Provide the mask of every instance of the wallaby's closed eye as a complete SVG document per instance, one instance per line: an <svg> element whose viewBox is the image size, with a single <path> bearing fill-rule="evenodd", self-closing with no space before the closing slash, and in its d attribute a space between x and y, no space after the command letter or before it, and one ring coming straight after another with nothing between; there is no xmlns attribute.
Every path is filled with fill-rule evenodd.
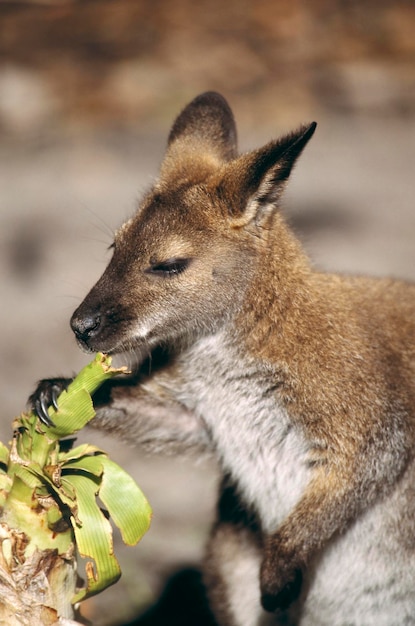
<svg viewBox="0 0 415 626"><path fill-rule="evenodd" d="M191 102L177 118L171 131L158 182L143 199L136 214L115 235L113 256L106 270L74 314L70 323L80 346L88 351L120 352L133 350L143 360L150 352L159 357L132 385L114 385L107 400L99 404L96 425L153 450L203 448L214 453L224 473L217 520L209 541L204 572L210 602L219 626L260 626L278 623L278 614L300 626L389 626L415 623L415 286L398 281L345 277L317 272L286 225L277 205L293 165L315 130L314 123L248 154L237 155L235 123L228 105L220 95L206 92ZM44 407L53 402L64 381L43 381L31 399L41 419L46 419Z"/></svg>

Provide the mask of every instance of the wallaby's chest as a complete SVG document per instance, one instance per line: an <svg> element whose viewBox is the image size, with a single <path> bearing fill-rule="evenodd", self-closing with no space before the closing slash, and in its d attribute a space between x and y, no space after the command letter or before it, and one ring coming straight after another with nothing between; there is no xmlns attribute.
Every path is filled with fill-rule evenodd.
<svg viewBox="0 0 415 626"><path fill-rule="evenodd" d="M184 383L180 392L180 400L196 412L204 422L216 451L218 459L224 471L231 474L247 504L253 505L260 517L265 530L272 530L287 516L301 496L310 478L307 457L308 446L300 431L292 424L287 414L278 401L271 376L267 373L260 373L252 360L242 358L234 348L227 345L225 337L215 336L203 340L186 355L182 371Z"/></svg>

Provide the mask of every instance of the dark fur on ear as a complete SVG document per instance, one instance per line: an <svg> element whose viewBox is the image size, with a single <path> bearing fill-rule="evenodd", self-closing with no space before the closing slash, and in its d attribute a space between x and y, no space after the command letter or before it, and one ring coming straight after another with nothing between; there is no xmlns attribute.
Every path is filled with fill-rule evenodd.
<svg viewBox="0 0 415 626"><path fill-rule="evenodd" d="M313 135L317 125L315 121L307 126L302 126L298 130L279 139L268 143L264 147L241 156L225 166L223 175L218 187L219 195L227 201L229 213L236 217L242 216L248 207L252 207L249 218L253 216L252 208L261 209L266 204L271 205L278 200L295 163L305 146Z"/></svg>
<svg viewBox="0 0 415 626"><path fill-rule="evenodd" d="M221 160L228 161L236 156L237 146L237 132L233 114L226 100L219 94L215 92L207 92L198 96L187 105L177 118L169 134L168 143L169 148L178 141L186 142L190 141L203 145L205 149L214 154Z"/></svg>

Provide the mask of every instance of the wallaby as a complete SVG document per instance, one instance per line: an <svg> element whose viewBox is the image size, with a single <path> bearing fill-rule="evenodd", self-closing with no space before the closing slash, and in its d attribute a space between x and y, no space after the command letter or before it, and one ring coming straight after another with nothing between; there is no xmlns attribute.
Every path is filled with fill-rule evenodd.
<svg viewBox="0 0 415 626"><path fill-rule="evenodd" d="M279 211L280 197L295 161L315 131L314 123L246 154L237 155L235 120L225 99L210 91L195 98L177 118L171 130L158 181L142 201L136 214L116 232L110 264L70 319L79 345L88 352L135 352L141 361L152 356L133 381L112 384L106 398L97 398L96 426L153 450L197 448L210 450L216 457L223 475L217 518L207 549L204 576L212 610L219 626L256 626L276 623L323 626L401 626L415 622L415 286L398 281L334 275L316 271ZM53 379L42 381L30 399L42 421L50 420L45 411L68 381Z"/></svg>

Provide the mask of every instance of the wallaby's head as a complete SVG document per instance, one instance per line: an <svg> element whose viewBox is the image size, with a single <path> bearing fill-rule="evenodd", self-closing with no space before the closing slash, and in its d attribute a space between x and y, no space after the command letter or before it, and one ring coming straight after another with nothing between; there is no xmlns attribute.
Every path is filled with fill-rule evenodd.
<svg viewBox="0 0 415 626"><path fill-rule="evenodd" d="M115 236L112 258L105 272L72 316L71 325L80 345L88 351L118 352L130 349L151 348L156 346L213 332L236 313L257 267L266 241L266 233L272 228L279 196L295 161L315 130L314 123L252 152L238 156L236 149L236 129L232 113L226 101L219 94L208 92L194 99L177 118L170 132L167 149L158 181L142 201L136 214L119 229Z"/></svg>

